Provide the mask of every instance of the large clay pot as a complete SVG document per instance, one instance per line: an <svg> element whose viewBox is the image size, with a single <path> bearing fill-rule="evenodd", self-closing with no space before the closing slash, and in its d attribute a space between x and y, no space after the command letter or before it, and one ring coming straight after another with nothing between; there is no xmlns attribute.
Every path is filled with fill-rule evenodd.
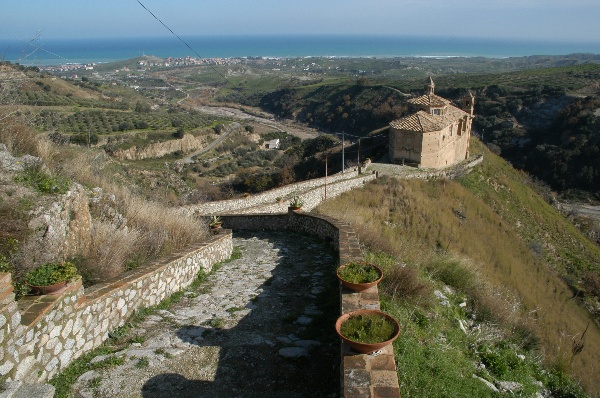
<svg viewBox="0 0 600 398"><path fill-rule="evenodd" d="M57 294L61 292L66 289L67 281L63 281L56 284L43 286L38 286L28 285L34 294L44 295L53 294Z"/></svg>
<svg viewBox="0 0 600 398"><path fill-rule="evenodd" d="M380 268L372 264L367 264L378 272L380 277L376 280L372 282L364 283L355 283L345 280L341 277L339 272L350 263L344 264L337 268L337 276L343 286L352 291L356 292L360 292L371 288L376 285L382 280L383 276L383 270Z"/></svg>
<svg viewBox="0 0 600 398"><path fill-rule="evenodd" d="M344 314L339 317L335 325L337 333L343 341L344 341L357 352L365 354L371 353L380 349L390 344L399 336L400 330L400 326L397 320L391 316L379 310L371 310L363 309ZM386 341L375 343L364 343L352 340L342 335L341 330L342 324L351 317L357 315L377 315L385 318L394 325L394 333L392 337Z"/></svg>

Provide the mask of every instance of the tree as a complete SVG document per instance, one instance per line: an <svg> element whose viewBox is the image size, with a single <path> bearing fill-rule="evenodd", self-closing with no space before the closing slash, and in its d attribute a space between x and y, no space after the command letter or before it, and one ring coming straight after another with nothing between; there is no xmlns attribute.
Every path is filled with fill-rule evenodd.
<svg viewBox="0 0 600 398"><path fill-rule="evenodd" d="M137 101L135 106L134 111L138 113L148 113L151 111L151 107L148 104Z"/></svg>
<svg viewBox="0 0 600 398"><path fill-rule="evenodd" d="M214 126L213 129L214 130L216 134L222 134L220 133L224 130L224 126L222 124L218 124Z"/></svg>
<svg viewBox="0 0 600 398"><path fill-rule="evenodd" d="M173 132L173 136L178 139L182 139L184 136L184 130L183 128L179 128L174 134Z"/></svg>

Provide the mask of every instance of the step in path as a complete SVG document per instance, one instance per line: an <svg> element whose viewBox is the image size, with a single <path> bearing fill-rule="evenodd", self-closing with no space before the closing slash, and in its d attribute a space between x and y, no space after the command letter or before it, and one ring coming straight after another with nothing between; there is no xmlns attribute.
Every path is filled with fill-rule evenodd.
<svg viewBox="0 0 600 398"><path fill-rule="evenodd" d="M186 291L182 300L168 310L163 310L148 317L135 329L129 332L135 343L126 349L110 355L124 359L123 365L87 372L81 376L73 388L74 395L81 397L262 397L335 397L339 395L339 343L333 327L337 316L339 295L333 253L327 246L314 238L286 232L235 232L233 244L241 249L241 258L225 263L197 289ZM102 361L110 358L97 356L93 361Z"/></svg>

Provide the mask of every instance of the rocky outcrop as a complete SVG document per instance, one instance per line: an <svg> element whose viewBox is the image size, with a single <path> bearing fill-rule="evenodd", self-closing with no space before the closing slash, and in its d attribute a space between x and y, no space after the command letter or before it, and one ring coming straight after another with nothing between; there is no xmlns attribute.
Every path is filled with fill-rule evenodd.
<svg viewBox="0 0 600 398"><path fill-rule="evenodd" d="M0 169L2 169L11 172L16 172L23 171L25 168L30 167L37 166L41 164L41 159L30 155L26 155L21 157L14 157L8 150L5 144L0 143Z"/></svg>
<svg viewBox="0 0 600 398"><path fill-rule="evenodd" d="M205 147L205 137L196 137L190 134L186 134L180 139L176 139L157 143L153 143L141 148L134 146L130 148L117 150L112 153L114 157L120 160L140 160L150 158L159 158L173 153L179 151L183 153L189 153Z"/></svg>
<svg viewBox="0 0 600 398"><path fill-rule="evenodd" d="M25 253L36 253L35 257L28 261L31 265L35 265L58 260L65 260L79 254L85 256L90 243L91 217L88 202L88 194L85 188L78 184L73 184L71 190L52 201L38 207L33 213L29 226L33 232L25 246L35 248L35 251L24 250Z"/></svg>

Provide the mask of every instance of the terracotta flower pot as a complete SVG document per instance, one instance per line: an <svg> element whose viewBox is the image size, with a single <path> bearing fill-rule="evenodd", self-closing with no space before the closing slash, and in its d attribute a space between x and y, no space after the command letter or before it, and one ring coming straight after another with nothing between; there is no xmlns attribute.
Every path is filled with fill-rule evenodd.
<svg viewBox="0 0 600 398"><path fill-rule="evenodd" d="M348 281L344 279L340 276L340 271L344 268L349 264L344 264L339 267L338 268L336 273L338 278L344 287L352 291L356 292L360 292L368 289L378 284L382 280L383 276L383 270L380 268L372 264L367 264L378 272L379 276L377 280L371 282L363 283L355 283Z"/></svg>
<svg viewBox="0 0 600 398"><path fill-rule="evenodd" d="M343 341L344 341L352 348L356 351L363 354L368 354L378 350L392 343L399 336L400 330L400 326L397 320L391 316L379 310L370 310L365 309L353 311L342 315L338 318L335 327L337 333ZM386 341L374 343L365 343L349 339L340 333L342 324L350 318L358 315L374 315L383 317L394 325L394 333L392 337Z"/></svg>
<svg viewBox="0 0 600 398"><path fill-rule="evenodd" d="M66 289L67 281L63 281L52 285L38 286L28 285L34 294L44 295L53 294L57 294L61 292Z"/></svg>

